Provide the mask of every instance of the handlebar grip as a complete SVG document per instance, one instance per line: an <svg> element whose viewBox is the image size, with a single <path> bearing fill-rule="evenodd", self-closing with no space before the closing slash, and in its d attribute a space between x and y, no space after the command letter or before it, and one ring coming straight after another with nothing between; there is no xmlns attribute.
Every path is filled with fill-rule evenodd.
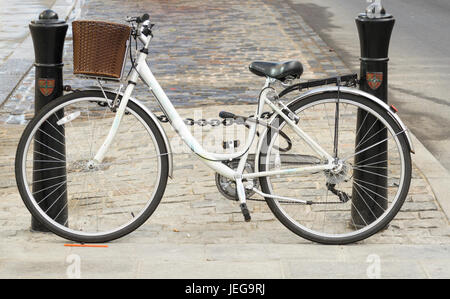
<svg viewBox="0 0 450 299"><path fill-rule="evenodd" d="M145 13L146 14L141 15L143 16L137 17L136 21L139 23L142 23L148 20L149 20L150 16L149 18L149 14Z"/></svg>

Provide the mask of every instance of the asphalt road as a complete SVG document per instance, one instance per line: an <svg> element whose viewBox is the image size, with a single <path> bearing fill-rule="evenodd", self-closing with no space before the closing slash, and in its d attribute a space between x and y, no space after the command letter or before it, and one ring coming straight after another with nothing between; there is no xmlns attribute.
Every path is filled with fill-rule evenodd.
<svg viewBox="0 0 450 299"><path fill-rule="evenodd" d="M396 18L396 24L393 31L390 45L389 82L389 102L393 104L398 108L401 117L409 128L445 167L450 171L450 57L449 53L450 45L450 0L394 0L396 1L381 1L386 10ZM343 60L352 71L359 72L359 40L354 18L360 13L364 11L368 4L363 0L289 0L290 4L321 37Z"/></svg>

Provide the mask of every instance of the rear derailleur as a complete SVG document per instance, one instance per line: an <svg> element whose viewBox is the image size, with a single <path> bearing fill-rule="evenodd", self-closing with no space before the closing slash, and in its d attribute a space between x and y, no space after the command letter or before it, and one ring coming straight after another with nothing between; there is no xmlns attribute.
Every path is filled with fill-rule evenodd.
<svg viewBox="0 0 450 299"><path fill-rule="evenodd" d="M329 191L330 191L338 197L340 201L340 203L344 203L348 202L351 198L348 194L342 191L335 189L336 184L326 183L326 185Z"/></svg>

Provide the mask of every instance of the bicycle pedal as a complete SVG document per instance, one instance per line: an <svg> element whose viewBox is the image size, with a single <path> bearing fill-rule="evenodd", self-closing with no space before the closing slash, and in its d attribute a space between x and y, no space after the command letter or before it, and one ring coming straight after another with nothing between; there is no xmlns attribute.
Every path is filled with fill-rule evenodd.
<svg viewBox="0 0 450 299"><path fill-rule="evenodd" d="M250 213L246 204L247 203L241 203L240 206L242 213L244 216L245 223L246 222L250 222L251 220L251 218Z"/></svg>

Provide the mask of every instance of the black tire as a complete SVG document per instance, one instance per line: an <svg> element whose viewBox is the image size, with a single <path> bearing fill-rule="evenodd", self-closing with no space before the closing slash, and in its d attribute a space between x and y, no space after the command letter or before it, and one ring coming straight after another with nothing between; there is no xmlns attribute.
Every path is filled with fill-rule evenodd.
<svg viewBox="0 0 450 299"><path fill-rule="evenodd" d="M379 223L367 230L351 237L339 238L329 238L309 232L301 228L290 220L280 209L274 199L266 197L265 199L270 209L281 223L294 233L308 240L324 244L339 245L353 243L367 238L386 227L399 211L407 196L409 189L411 177L411 161L409 145L405 134L396 135L401 145L404 158L405 170L405 178L398 199L390 210ZM387 121L394 130L396 134L403 130L390 115L386 110L371 100L361 96L340 92L339 98L352 100L371 108ZM320 100L338 98L337 92L329 92L311 96L294 102L289 105L289 109L295 113L299 109L304 106ZM261 190L265 193L270 194L271 190L267 177L260 177ZM260 172L267 170L264 160L268 157L266 153L260 152L258 163ZM262 144L270 144L273 129L269 125ZM277 128L285 122L282 117L278 116L271 123L273 128Z"/></svg>
<svg viewBox="0 0 450 299"><path fill-rule="evenodd" d="M43 211L38 209L33 202L26 190L22 167L23 160L26 155L25 150L26 143L32 133L33 129L44 116L58 106L75 99L90 97L100 98L104 98L102 91L79 91L57 98L42 108L40 112L29 122L24 131L19 142L16 154L15 165L15 172L18 189L22 199L25 205L33 216L43 225L49 230L59 236L69 240L84 243L98 243L112 241L128 234L135 230L145 222L152 214L158 206L165 191L168 177L169 165L168 151L160 131L151 117L141 108L133 102L129 101L127 107L139 115L149 127L157 142L157 146L161 154L161 171L158 185L150 204L141 215L128 225L112 233L108 234L93 236L87 236L69 232L57 226L48 220L42 215ZM106 92L107 97L111 100L115 99L116 94L110 92Z"/></svg>

